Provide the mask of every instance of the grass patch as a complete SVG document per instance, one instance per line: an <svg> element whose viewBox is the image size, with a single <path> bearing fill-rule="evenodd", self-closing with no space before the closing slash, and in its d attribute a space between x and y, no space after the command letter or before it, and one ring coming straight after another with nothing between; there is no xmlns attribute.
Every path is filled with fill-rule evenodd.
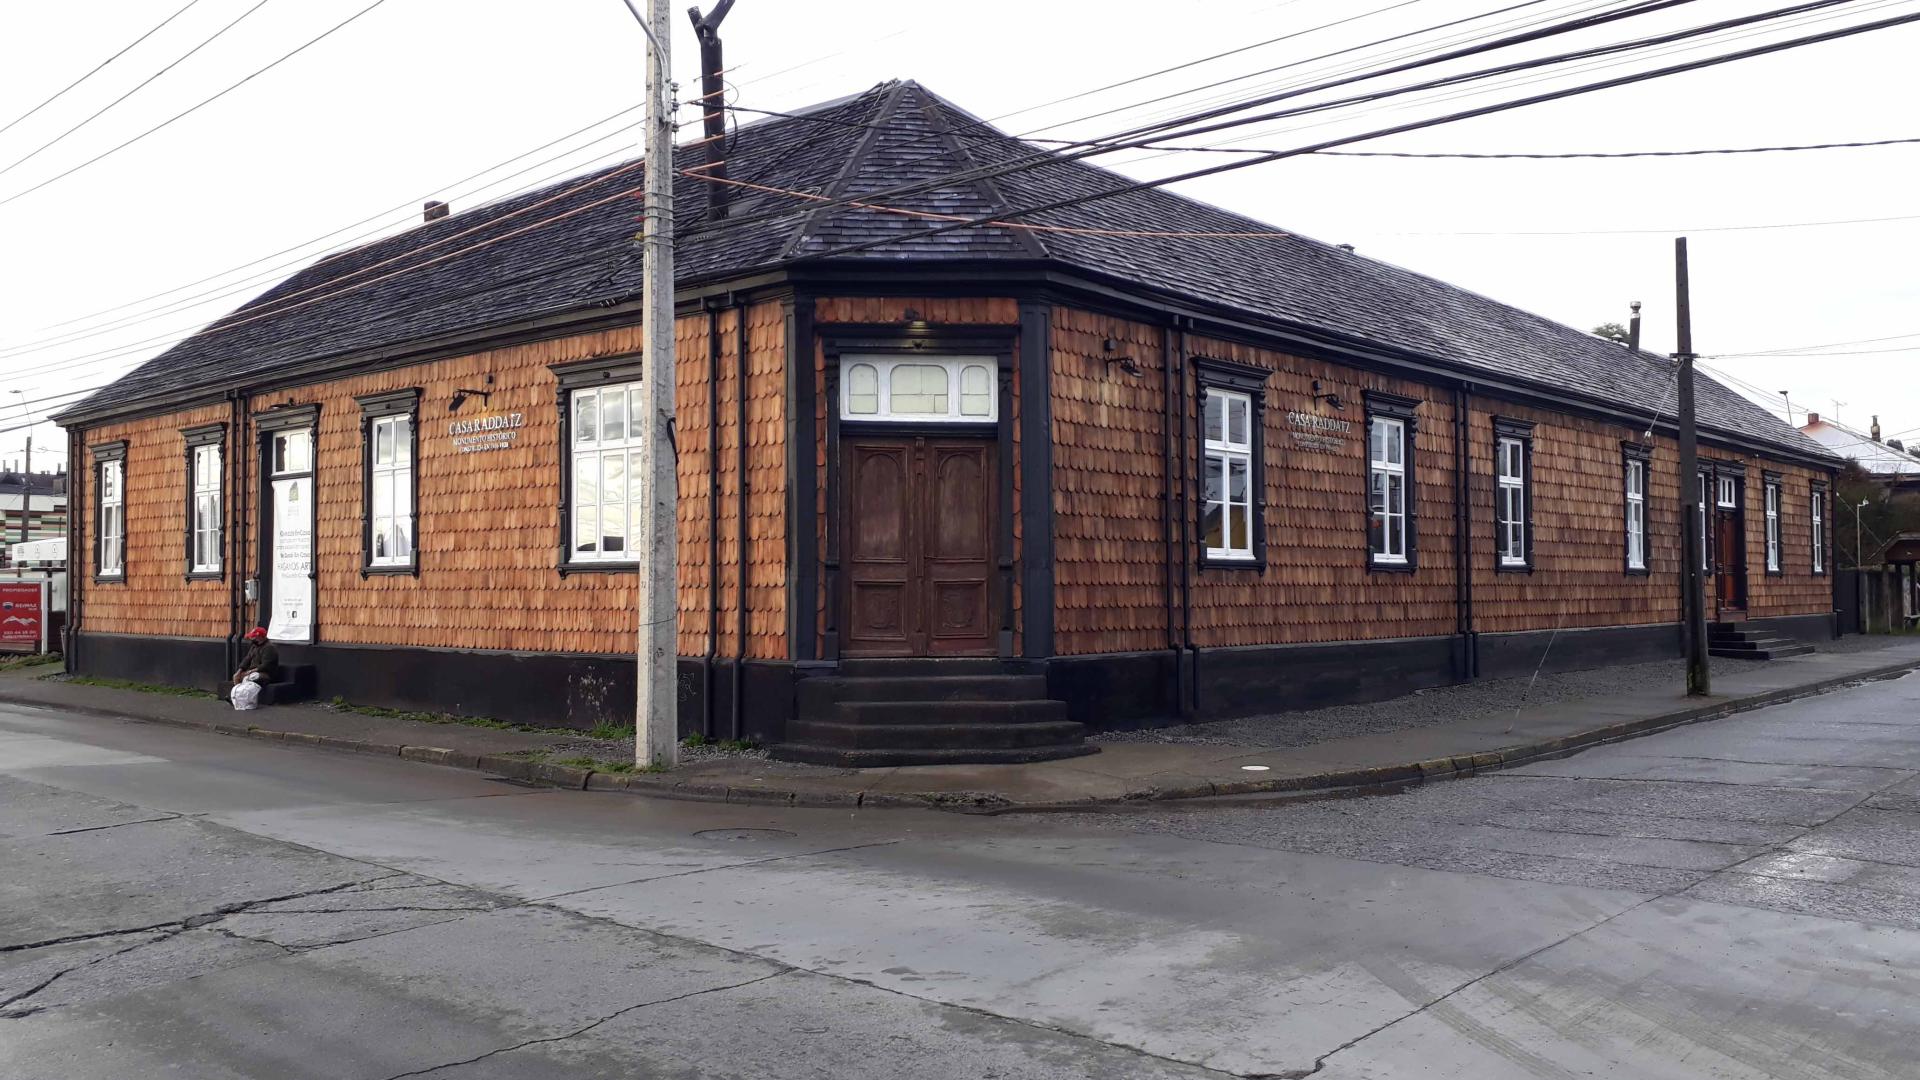
<svg viewBox="0 0 1920 1080"><path fill-rule="evenodd" d="M524 756L531 761L596 772L615 774L648 773L663 773L669 771L666 767L657 765L641 766L630 760L612 761L585 755L577 755L553 758L548 751L531 751L514 756Z"/></svg>
<svg viewBox="0 0 1920 1080"><path fill-rule="evenodd" d="M681 739L681 746L688 748L697 748L710 747L723 752L744 752L758 749L760 744L750 739L730 739L716 740L699 733L695 733Z"/></svg>
<svg viewBox="0 0 1920 1080"><path fill-rule="evenodd" d="M632 723L622 724L601 723L585 732L586 737L612 741L620 741L635 738L635 727Z"/></svg>
<svg viewBox="0 0 1920 1080"><path fill-rule="evenodd" d="M217 695L204 690L194 688L141 683L124 679L87 676L73 676L65 681L75 684L179 697L217 699Z"/></svg>
<svg viewBox="0 0 1920 1080"><path fill-rule="evenodd" d="M60 653L32 653L34 654L12 655L0 660L0 672L4 672L58 662L62 659Z"/></svg>
<svg viewBox="0 0 1920 1080"><path fill-rule="evenodd" d="M554 728L504 721L492 718L396 709L378 706L354 704L336 695L327 705L334 710L375 717L442 725L459 725L494 730L501 730L533 734L580 735L575 729Z"/></svg>

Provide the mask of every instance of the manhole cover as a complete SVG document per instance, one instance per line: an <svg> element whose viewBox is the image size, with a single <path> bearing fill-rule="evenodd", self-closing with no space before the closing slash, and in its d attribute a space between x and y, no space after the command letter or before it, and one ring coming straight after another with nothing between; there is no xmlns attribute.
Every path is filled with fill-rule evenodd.
<svg viewBox="0 0 1920 1080"><path fill-rule="evenodd" d="M741 841L754 841L793 838L796 834L787 830L755 828L724 828L699 831L693 834L696 838L712 840Z"/></svg>

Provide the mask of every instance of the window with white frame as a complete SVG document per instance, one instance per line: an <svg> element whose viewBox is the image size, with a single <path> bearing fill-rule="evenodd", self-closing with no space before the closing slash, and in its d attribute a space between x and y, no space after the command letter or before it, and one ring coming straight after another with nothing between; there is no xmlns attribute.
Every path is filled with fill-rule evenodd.
<svg viewBox="0 0 1920 1080"><path fill-rule="evenodd" d="M570 522L568 562L574 563L625 563L637 560L639 518L641 455L644 420L640 385L636 381L572 390L569 399Z"/></svg>
<svg viewBox="0 0 1920 1080"><path fill-rule="evenodd" d="M1631 456L1625 463L1625 531L1626 569L1631 570L1647 570L1646 491L1648 460Z"/></svg>
<svg viewBox="0 0 1920 1080"><path fill-rule="evenodd" d="M1527 458L1530 440L1517 433L1498 437L1496 441L1497 473L1496 508L1496 552L1500 568L1517 569L1529 567L1529 505Z"/></svg>
<svg viewBox="0 0 1920 1080"><path fill-rule="evenodd" d="M1738 509L1739 478L1731 475L1722 475L1717 478L1717 496L1716 503L1719 508Z"/></svg>
<svg viewBox="0 0 1920 1080"><path fill-rule="evenodd" d="M1770 573L1780 573L1782 568L1781 559L1780 485L1777 480L1767 479L1764 485L1765 570Z"/></svg>
<svg viewBox="0 0 1920 1080"><path fill-rule="evenodd" d="M842 419L854 421L991 423L997 421L996 361L989 357L887 356L861 354L842 361L840 404Z"/></svg>
<svg viewBox="0 0 1920 1080"><path fill-rule="evenodd" d="M220 443L194 445L190 452L190 574L218 574L222 568L222 455Z"/></svg>
<svg viewBox="0 0 1920 1080"><path fill-rule="evenodd" d="M1708 474L1702 473L1699 478L1699 487L1697 508L1700 543L1700 566L1703 573L1711 569L1709 534L1708 495L1712 480Z"/></svg>
<svg viewBox="0 0 1920 1080"><path fill-rule="evenodd" d="M1204 390L1203 417L1204 447L1202 536L1208 558L1223 560L1251 560L1255 559L1253 509L1253 453L1255 442L1252 401L1250 394L1209 387Z"/></svg>
<svg viewBox="0 0 1920 1080"><path fill-rule="evenodd" d="M1372 561L1379 564L1403 564L1408 561L1407 508L1406 427L1404 421L1395 418L1376 416L1369 421L1370 495L1369 549Z"/></svg>
<svg viewBox="0 0 1920 1080"><path fill-rule="evenodd" d="M1816 487L1810 495L1812 571L1816 574L1823 574L1825 570L1825 544L1824 511L1825 491Z"/></svg>
<svg viewBox="0 0 1920 1080"><path fill-rule="evenodd" d="M125 518L124 459L102 460L98 466L98 487L96 576L102 578L119 578L125 575Z"/></svg>
<svg viewBox="0 0 1920 1080"><path fill-rule="evenodd" d="M414 528L414 423L410 412L371 417L367 422L368 454L367 480L368 488L366 565L375 568L412 567L415 547Z"/></svg>

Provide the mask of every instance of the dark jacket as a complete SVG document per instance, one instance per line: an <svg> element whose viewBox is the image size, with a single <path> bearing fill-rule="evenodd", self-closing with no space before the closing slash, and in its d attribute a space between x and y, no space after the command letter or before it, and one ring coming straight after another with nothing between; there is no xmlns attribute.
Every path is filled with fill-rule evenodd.
<svg viewBox="0 0 1920 1080"><path fill-rule="evenodd" d="M241 672L258 671L261 675L264 682L271 683L279 681L280 669L277 648L270 642L264 641L257 644L248 644L242 658L240 666Z"/></svg>

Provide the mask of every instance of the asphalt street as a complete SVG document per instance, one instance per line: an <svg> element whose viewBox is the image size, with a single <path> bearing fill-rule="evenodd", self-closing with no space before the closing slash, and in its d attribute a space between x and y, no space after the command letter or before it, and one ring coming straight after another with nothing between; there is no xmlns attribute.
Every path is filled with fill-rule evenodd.
<svg viewBox="0 0 1920 1080"><path fill-rule="evenodd" d="M1515 770L1381 797L1272 805L1161 805L1113 813L986 818L895 810L782 810L529 788L453 769L21 707L0 707L0 1076L13 1080L296 1078L983 1078L1424 1077L1920 1078L1920 676L1863 686Z"/></svg>

